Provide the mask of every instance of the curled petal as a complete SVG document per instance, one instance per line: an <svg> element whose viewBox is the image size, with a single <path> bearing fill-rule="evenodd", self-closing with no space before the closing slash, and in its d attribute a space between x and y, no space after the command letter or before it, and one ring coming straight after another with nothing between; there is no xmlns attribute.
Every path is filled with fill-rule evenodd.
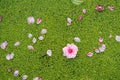
<svg viewBox="0 0 120 80"><path fill-rule="evenodd" d="M104 9L104 7L99 5L97 5L96 8L97 11L103 11Z"/></svg>
<svg viewBox="0 0 120 80"><path fill-rule="evenodd" d="M81 16L79 16L77 20L79 21L82 20L83 17Z"/></svg>
<svg viewBox="0 0 120 80"><path fill-rule="evenodd" d="M92 52L88 52L87 55L88 57L92 57L93 55L93 53Z"/></svg>
<svg viewBox="0 0 120 80"><path fill-rule="evenodd" d="M114 9L114 7L112 6L108 6L108 9L111 11L115 10Z"/></svg>
<svg viewBox="0 0 120 80"><path fill-rule="evenodd" d="M19 70L16 70L14 73L14 75L15 77L19 75Z"/></svg>
<svg viewBox="0 0 120 80"><path fill-rule="evenodd" d="M30 45L28 45L28 49L30 50L34 50L34 47Z"/></svg>
<svg viewBox="0 0 120 80"><path fill-rule="evenodd" d="M39 24L43 21L42 20L41 18L38 18L36 23Z"/></svg>
<svg viewBox="0 0 120 80"><path fill-rule="evenodd" d="M6 41L4 42L0 45L0 47L3 49L5 49L8 44L8 42Z"/></svg>
<svg viewBox="0 0 120 80"><path fill-rule="evenodd" d="M85 15L86 13L86 9L83 9L82 11Z"/></svg>
<svg viewBox="0 0 120 80"><path fill-rule="evenodd" d="M42 29L41 32L41 34L46 34L47 33L47 29Z"/></svg>

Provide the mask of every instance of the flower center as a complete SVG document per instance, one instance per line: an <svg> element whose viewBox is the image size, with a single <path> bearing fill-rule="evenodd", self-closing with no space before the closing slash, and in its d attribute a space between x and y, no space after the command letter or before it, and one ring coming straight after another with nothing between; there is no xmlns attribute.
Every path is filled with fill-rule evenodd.
<svg viewBox="0 0 120 80"><path fill-rule="evenodd" d="M69 48L68 51L71 55L72 51L73 53L73 49Z"/></svg>

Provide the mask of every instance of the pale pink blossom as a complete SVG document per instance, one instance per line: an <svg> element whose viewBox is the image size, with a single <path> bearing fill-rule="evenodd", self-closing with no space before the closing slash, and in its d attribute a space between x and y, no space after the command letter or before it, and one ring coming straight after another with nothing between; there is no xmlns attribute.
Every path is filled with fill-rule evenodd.
<svg viewBox="0 0 120 80"><path fill-rule="evenodd" d="M83 16L82 18L82 15L77 18L78 21L82 20Z"/></svg>
<svg viewBox="0 0 120 80"><path fill-rule="evenodd" d="M3 49L5 49L8 44L8 42L6 41L2 43L1 43L0 47Z"/></svg>
<svg viewBox="0 0 120 80"><path fill-rule="evenodd" d="M64 47L63 50L63 55L67 57L68 58L75 58L77 54L78 50L78 47L76 45L72 44L66 44L68 45Z"/></svg>
<svg viewBox="0 0 120 80"><path fill-rule="evenodd" d="M103 11L104 9L104 7L100 5L97 5L96 8L97 11Z"/></svg>
<svg viewBox="0 0 120 80"><path fill-rule="evenodd" d="M86 13L86 9L83 9L82 11L85 15Z"/></svg>
<svg viewBox="0 0 120 80"><path fill-rule="evenodd" d="M87 55L88 57L92 57L93 55L93 53L92 52L88 52Z"/></svg>
<svg viewBox="0 0 120 80"><path fill-rule="evenodd" d="M114 7L112 6L108 6L108 9L111 11L115 10L114 9Z"/></svg>
<svg viewBox="0 0 120 80"><path fill-rule="evenodd" d="M99 42L103 42L103 38L101 36L99 39Z"/></svg>
<svg viewBox="0 0 120 80"><path fill-rule="evenodd" d="M116 37L115 38L117 42L120 42L120 36L116 35Z"/></svg>
<svg viewBox="0 0 120 80"><path fill-rule="evenodd" d="M18 42L15 43L14 46L19 46L20 44L19 40Z"/></svg>
<svg viewBox="0 0 120 80"><path fill-rule="evenodd" d="M27 18L28 25L29 24L34 24L35 20L34 21L34 17L31 16Z"/></svg>
<svg viewBox="0 0 120 80"><path fill-rule="evenodd" d="M41 18L38 18L36 23L39 24L43 21L42 20Z"/></svg>
<svg viewBox="0 0 120 80"><path fill-rule="evenodd" d="M19 75L19 70L16 70L14 73L14 75L15 77Z"/></svg>
<svg viewBox="0 0 120 80"><path fill-rule="evenodd" d="M28 49L30 50L34 50L34 47L32 45L28 45Z"/></svg>
<svg viewBox="0 0 120 80"><path fill-rule="evenodd" d="M6 57L7 60L10 60L14 58L14 53L9 53L11 54L7 54Z"/></svg>

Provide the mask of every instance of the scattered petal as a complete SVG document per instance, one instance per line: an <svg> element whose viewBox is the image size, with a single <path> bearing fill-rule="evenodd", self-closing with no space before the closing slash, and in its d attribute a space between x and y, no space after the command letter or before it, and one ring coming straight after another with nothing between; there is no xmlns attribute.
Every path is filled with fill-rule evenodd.
<svg viewBox="0 0 120 80"><path fill-rule="evenodd" d="M112 34L111 35L110 33L109 38L112 38Z"/></svg>
<svg viewBox="0 0 120 80"><path fill-rule="evenodd" d="M104 9L104 7L99 5L97 5L96 8L97 11L103 11Z"/></svg>
<svg viewBox="0 0 120 80"><path fill-rule="evenodd" d="M11 58L11 54L7 54L6 57L7 60L10 60Z"/></svg>
<svg viewBox="0 0 120 80"><path fill-rule="evenodd" d="M13 45L15 46L19 46L20 44L20 42L17 42Z"/></svg>
<svg viewBox="0 0 120 80"><path fill-rule="evenodd" d="M95 49L93 50L97 53L100 53L99 49Z"/></svg>
<svg viewBox="0 0 120 80"><path fill-rule="evenodd" d="M42 20L41 18L38 18L36 23L39 24L43 21Z"/></svg>
<svg viewBox="0 0 120 80"><path fill-rule="evenodd" d="M120 36L116 35L116 38L115 38L117 42L120 42Z"/></svg>
<svg viewBox="0 0 120 80"><path fill-rule="evenodd" d="M34 80L39 80L39 77L35 77L35 78L32 79Z"/></svg>
<svg viewBox="0 0 120 80"><path fill-rule="evenodd" d="M28 24L34 24L35 20L34 21L34 17L30 16L30 18L29 16L27 20Z"/></svg>
<svg viewBox="0 0 120 80"><path fill-rule="evenodd" d="M101 36L99 39L99 42L103 42L103 38Z"/></svg>
<svg viewBox="0 0 120 80"><path fill-rule="evenodd" d="M92 57L93 55L93 53L92 52L88 52L87 55L88 57Z"/></svg>
<svg viewBox="0 0 120 80"><path fill-rule="evenodd" d="M76 42L80 42L80 38L78 37L74 37L74 41Z"/></svg>
<svg viewBox="0 0 120 80"><path fill-rule="evenodd" d="M30 50L34 50L34 47L30 45L28 45L28 49Z"/></svg>
<svg viewBox="0 0 120 80"><path fill-rule="evenodd" d="M79 21L83 19L82 18L84 17L80 16L76 19Z"/></svg>
<svg viewBox="0 0 120 80"><path fill-rule="evenodd" d="M37 41L35 37L34 37L32 41L33 43L37 43L35 42Z"/></svg>
<svg viewBox="0 0 120 80"><path fill-rule="evenodd" d="M13 51L10 55L11 59L15 58L14 57L14 55Z"/></svg>
<svg viewBox="0 0 120 80"><path fill-rule="evenodd" d="M47 29L42 29L41 32L41 34L46 34L47 33Z"/></svg>
<svg viewBox="0 0 120 80"><path fill-rule="evenodd" d="M45 38L43 36L38 36L40 37L37 39L42 40Z"/></svg>
<svg viewBox="0 0 120 80"><path fill-rule="evenodd" d="M8 42L6 41L4 42L0 45L0 47L3 49L5 49L8 44Z"/></svg>
<svg viewBox="0 0 120 80"><path fill-rule="evenodd" d="M23 75L22 78L24 80L25 80L29 77L27 75Z"/></svg>
<svg viewBox="0 0 120 80"><path fill-rule="evenodd" d="M111 11L115 10L114 9L114 7L112 6L108 6L108 9Z"/></svg>
<svg viewBox="0 0 120 80"><path fill-rule="evenodd" d="M86 13L86 9L83 9L82 11L85 15Z"/></svg>
<svg viewBox="0 0 120 80"><path fill-rule="evenodd" d="M78 47L76 45L72 44L66 44L68 45L64 47L63 50L63 55L67 57L68 58L75 58L77 54L78 50Z"/></svg>
<svg viewBox="0 0 120 80"><path fill-rule="evenodd" d="M19 75L19 70L16 70L14 73L14 75L15 77Z"/></svg>
<svg viewBox="0 0 120 80"><path fill-rule="evenodd" d="M2 16L0 16L0 23L2 20Z"/></svg>
<svg viewBox="0 0 120 80"><path fill-rule="evenodd" d="M72 19L71 18L67 18L67 26L70 26L72 23Z"/></svg>
<svg viewBox="0 0 120 80"><path fill-rule="evenodd" d="M52 55L52 51L51 50L47 50L47 55L50 56Z"/></svg>
<svg viewBox="0 0 120 80"><path fill-rule="evenodd" d="M32 38L32 34L30 32L28 35L28 38Z"/></svg>

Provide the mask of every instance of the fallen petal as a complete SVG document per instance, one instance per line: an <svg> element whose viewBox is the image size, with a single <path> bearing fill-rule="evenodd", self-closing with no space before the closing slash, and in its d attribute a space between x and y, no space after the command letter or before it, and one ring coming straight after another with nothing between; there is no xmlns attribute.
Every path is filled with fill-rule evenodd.
<svg viewBox="0 0 120 80"><path fill-rule="evenodd" d="M42 20L41 18L38 18L36 23L39 24L43 21Z"/></svg>
<svg viewBox="0 0 120 80"><path fill-rule="evenodd" d="M28 35L28 38L31 38L32 36L32 34L30 32Z"/></svg>
<svg viewBox="0 0 120 80"><path fill-rule="evenodd" d="M14 57L14 55L13 51L10 55L11 59L15 58Z"/></svg>
<svg viewBox="0 0 120 80"><path fill-rule="evenodd" d="M104 9L104 7L100 5L97 5L96 8L97 11L103 11Z"/></svg>
<svg viewBox="0 0 120 80"><path fill-rule="evenodd" d="M88 52L87 55L88 57L92 57L93 55L93 53L92 52Z"/></svg>
<svg viewBox="0 0 120 80"><path fill-rule="evenodd" d="M33 43L37 43L35 42L37 41L35 37L34 37L32 41Z"/></svg>
<svg viewBox="0 0 120 80"><path fill-rule="evenodd" d="M72 23L72 19L71 18L67 18L67 23L71 23L70 24Z"/></svg>
<svg viewBox="0 0 120 80"><path fill-rule="evenodd" d="M115 38L117 42L120 42L120 36L116 35L116 38Z"/></svg>
<svg viewBox="0 0 120 80"><path fill-rule="evenodd" d="M111 11L115 10L114 9L114 7L112 6L108 6L108 9Z"/></svg>
<svg viewBox="0 0 120 80"><path fill-rule="evenodd" d="M78 37L74 37L74 41L76 42L80 42L80 38Z"/></svg>
<svg viewBox="0 0 120 80"><path fill-rule="evenodd" d="M47 55L50 56L52 55L52 51L51 50L47 50Z"/></svg>
<svg viewBox="0 0 120 80"><path fill-rule="evenodd" d="M45 38L43 36L38 36L40 37L37 39L42 40Z"/></svg>
<svg viewBox="0 0 120 80"><path fill-rule="evenodd" d="M82 11L85 15L86 13L86 9L83 9Z"/></svg>
<svg viewBox="0 0 120 80"><path fill-rule="evenodd" d="M8 42L6 41L4 42L0 45L0 47L3 49L5 49L8 44Z"/></svg>
<svg viewBox="0 0 120 80"><path fill-rule="evenodd" d="M19 75L19 70L16 70L14 73L14 75L15 77Z"/></svg>
<svg viewBox="0 0 120 80"><path fill-rule="evenodd" d="M83 19L82 18L84 17L80 16L76 19L79 21Z"/></svg>
<svg viewBox="0 0 120 80"><path fill-rule="evenodd" d="M25 80L29 77L27 75L23 75L22 78L24 80Z"/></svg>
<svg viewBox="0 0 120 80"><path fill-rule="evenodd" d="M20 42L17 42L13 45L15 46L19 46L20 44Z"/></svg>
<svg viewBox="0 0 120 80"><path fill-rule="evenodd" d="M27 20L28 24L34 24L35 20L34 21L34 17L30 16L30 18L29 16Z"/></svg>
<svg viewBox="0 0 120 80"><path fill-rule="evenodd" d="M47 29L42 29L41 32L41 34L46 34L47 33Z"/></svg>
<svg viewBox="0 0 120 80"><path fill-rule="evenodd" d="M97 53L100 53L99 49L95 49L93 50Z"/></svg>
<svg viewBox="0 0 120 80"><path fill-rule="evenodd" d="M39 77L35 77L35 78L32 79L34 80L39 80Z"/></svg>
<svg viewBox="0 0 120 80"><path fill-rule="evenodd" d="M7 60L10 60L11 58L11 54L7 54L6 57Z"/></svg>
<svg viewBox="0 0 120 80"><path fill-rule="evenodd" d="M99 42L103 42L103 38L101 36L99 39Z"/></svg>
<svg viewBox="0 0 120 80"><path fill-rule="evenodd" d="M34 50L34 47L30 45L28 45L28 49L30 50Z"/></svg>

